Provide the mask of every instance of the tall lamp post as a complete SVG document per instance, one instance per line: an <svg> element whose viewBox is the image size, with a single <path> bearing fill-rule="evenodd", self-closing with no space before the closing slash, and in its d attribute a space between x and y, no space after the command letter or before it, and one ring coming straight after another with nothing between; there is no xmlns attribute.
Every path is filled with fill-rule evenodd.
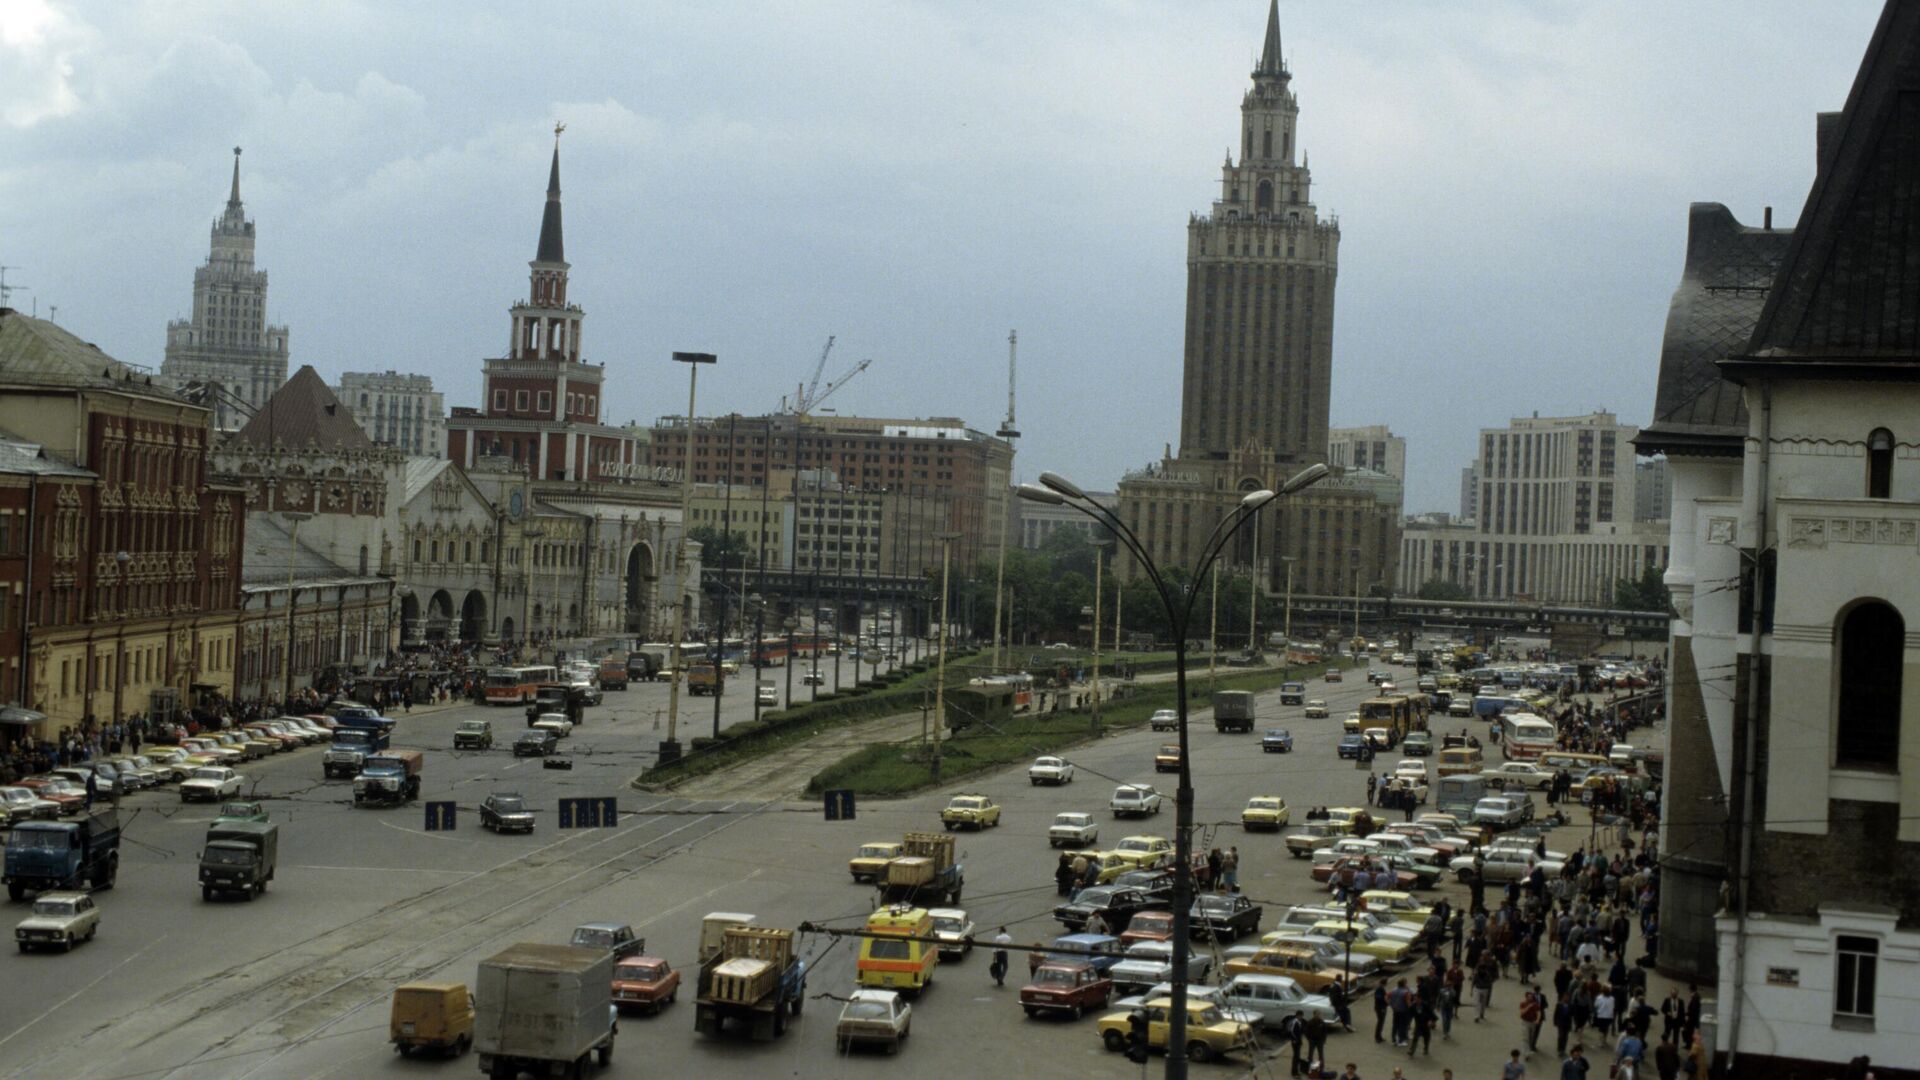
<svg viewBox="0 0 1920 1080"><path fill-rule="evenodd" d="M937 533L942 550L941 591L938 655L936 673L935 706L932 728L933 748L932 779L937 784L941 777L942 730L945 718L944 708L945 666L947 648L949 613L951 546L953 540L960 538L962 534L954 532Z"/></svg>
<svg viewBox="0 0 1920 1080"><path fill-rule="evenodd" d="M701 365L718 363L714 353L672 352L672 360L687 364L689 371L689 398L682 482L681 516L676 559L678 583L674 604L675 614L671 643L671 678L667 735L658 747L657 761L664 765L681 757L681 747L676 738L680 687L683 676L682 639L685 627L688 588L686 556L687 533L690 527L693 474L693 432L698 370Z"/></svg>
<svg viewBox="0 0 1920 1080"><path fill-rule="evenodd" d="M1254 518L1258 510L1279 497L1297 492L1325 477L1330 472L1325 464L1316 464L1291 477L1278 492L1264 490L1247 493L1237 506L1217 523L1185 585L1168 583L1124 520L1092 500L1074 483L1051 473L1041 473L1041 486L1022 485L1018 495L1031 501L1074 508L1109 528L1140 564L1168 616L1176 655L1176 702L1180 752L1176 796L1175 875L1173 901L1171 1000L1165 1076L1177 1080L1187 1078L1186 1034L1187 990L1191 944L1189 939L1193 898L1191 869L1194 799L1188 749L1187 638L1199 584L1235 532Z"/></svg>

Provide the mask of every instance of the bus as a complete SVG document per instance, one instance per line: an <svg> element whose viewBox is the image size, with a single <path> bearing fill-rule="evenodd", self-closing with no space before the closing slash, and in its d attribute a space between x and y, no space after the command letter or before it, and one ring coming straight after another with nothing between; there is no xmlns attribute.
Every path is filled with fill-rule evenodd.
<svg viewBox="0 0 1920 1080"><path fill-rule="evenodd" d="M1533 714L1520 713L1503 716L1501 720L1504 730L1502 741L1503 755L1508 760L1530 761L1539 758L1542 753L1556 749L1558 730L1552 722Z"/></svg>
<svg viewBox="0 0 1920 1080"><path fill-rule="evenodd" d="M558 674L553 666L498 667L488 669L485 676L485 694L488 704L525 704L534 700L539 684L555 682Z"/></svg>
<svg viewBox="0 0 1920 1080"><path fill-rule="evenodd" d="M1016 714L1030 712L1034 709L1036 702L1033 675L1024 672L1006 674L970 679L970 686L1004 686L1011 692L1011 711Z"/></svg>
<svg viewBox="0 0 1920 1080"><path fill-rule="evenodd" d="M1362 729L1369 727L1383 727L1387 729L1396 743L1411 730L1425 730L1425 711L1416 707L1411 697L1401 694L1393 694L1364 700L1359 708Z"/></svg>

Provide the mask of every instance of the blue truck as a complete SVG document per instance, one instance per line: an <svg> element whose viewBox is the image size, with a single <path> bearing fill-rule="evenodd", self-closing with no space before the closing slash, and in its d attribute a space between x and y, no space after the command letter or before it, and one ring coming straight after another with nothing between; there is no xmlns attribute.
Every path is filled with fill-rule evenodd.
<svg viewBox="0 0 1920 1080"><path fill-rule="evenodd" d="M326 778L352 778L360 774L364 759L390 747L390 729L378 725L356 726L343 719L323 757L323 773Z"/></svg>
<svg viewBox="0 0 1920 1080"><path fill-rule="evenodd" d="M116 811L108 810L70 821L33 821L14 824L7 836L4 854L4 880L11 900L23 900L27 893L78 887L88 883L96 890L111 889L117 874L121 829Z"/></svg>

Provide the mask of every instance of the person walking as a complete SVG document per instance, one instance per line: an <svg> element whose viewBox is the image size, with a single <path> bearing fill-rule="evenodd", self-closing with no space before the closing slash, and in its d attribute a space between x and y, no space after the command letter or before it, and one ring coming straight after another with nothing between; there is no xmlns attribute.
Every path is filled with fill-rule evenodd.
<svg viewBox="0 0 1920 1080"><path fill-rule="evenodd" d="M1290 1046L1291 1058L1289 1077L1298 1077L1304 1072L1303 1061L1303 1045L1305 1041L1304 1023L1301 1012L1296 1010L1291 1016L1283 1020L1280 1026L1280 1033Z"/></svg>
<svg viewBox="0 0 1920 1080"><path fill-rule="evenodd" d="M1344 980L1337 979L1328 988L1327 994L1330 1006L1334 1009L1339 1024L1345 1032L1352 1033L1354 1030L1350 1008L1350 997Z"/></svg>
<svg viewBox="0 0 1920 1080"><path fill-rule="evenodd" d="M1530 988L1526 991L1518 1008L1518 1014L1523 1026L1524 1039L1528 1057L1537 1051L1540 1031L1545 1018L1545 1001L1537 989Z"/></svg>
<svg viewBox="0 0 1920 1080"><path fill-rule="evenodd" d="M1497 977L1497 966L1490 956L1483 956L1473 975L1474 998L1476 1010L1474 1021L1478 1023L1483 1021L1487 1009L1491 1004L1492 989Z"/></svg>
<svg viewBox="0 0 1920 1080"><path fill-rule="evenodd" d="M1526 1074L1526 1068L1524 1063L1521 1059L1521 1050L1515 1049L1510 1052L1509 1060L1504 1064L1501 1075L1501 1080L1525 1080Z"/></svg>
<svg viewBox="0 0 1920 1080"><path fill-rule="evenodd" d="M1305 1020L1303 1025L1303 1033L1307 1050L1308 1061L1323 1061L1328 1028L1327 1022L1316 1012L1312 1017Z"/></svg>
<svg viewBox="0 0 1920 1080"><path fill-rule="evenodd" d="M1425 995L1416 994L1412 1003L1412 1028L1407 1042L1408 1056L1412 1057L1417 1047L1430 1057L1434 1012L1432 1004Z"/></svg>
<svg viewBox="0 0 1920 1080"><path fill-rule="evenodd" d="M1586 1080L1591 1064L1585 1059L1583 1047L1576 1044L1561 1063L1560 1080Z"/></svg>
<svg viewBox="0 0 1920 1080"><path fill-rule="evenodd" d="M1452 985L1443 981L1435 995L1437 1012L1440 1024L1443 1041L1451 1041L1451 1029L1458 1004L1458 992Z"/></svg>
<svg viewBox="0 0 1920 1080"><path fill-rule="evenodd" d="M1610 990L1603 989L1598 993L1593 995L1593 1025L1603 1038L1610 1037L1616 1013L1616 998Z"/></svg>
<svg viewBox="0 0 1920 1080"><path fill-rule="evenodd" d="M1239 858L1237 846L1231 846L1222 861L1222 870L1225 881L1225 892L1236 893L1240 892L1238 879L1239 863Z"/></svg>
<svg viewBox="0 0 1920 1080"><path fill-rule="evenodd" d="M1373 1038L1376 1043L1383 1042L1384 1038L1383 1034L1389 1009L1389 1001L1385 981L1375 985L1373 995L1373 1005L1376 1016L1376 1026Z"/></svg>
<svg viewBox="0 0 1920 1080"><path fill-rule="evenodd" d="M1564 1057L1567 1051L1570 1032L1573 1026L1573 1011L1571 1005L1564 995L1555 1005L1553 1012L1553 1023L1557 1031L1556 1055Z"/></svg>
<svg viewBox="0 0 1920 1080"><path fill-rule="evenodd" d="M1012 940L1005 926L1001 926L993 940L994 948L989 971L997 986L1004 986L1004 978L1008 968L1008 946L1012 945Z"/></svg>

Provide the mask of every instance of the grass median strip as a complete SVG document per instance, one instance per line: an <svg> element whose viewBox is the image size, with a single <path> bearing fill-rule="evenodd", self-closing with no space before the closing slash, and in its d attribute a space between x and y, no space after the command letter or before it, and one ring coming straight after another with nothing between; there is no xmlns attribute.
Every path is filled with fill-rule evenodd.
<svg viewBox="0 0 1920 1080"><path fill-rule="evenodd" d="M1087 742L1095 737L1087 710L1037 715L1023 714L989 725L979 725L954 734L942 744L942 784ZM868 796L898 796L921 790L934 785L930 746L914 741L873 745L856 751L814 776L807 787L810 794L843 787ZM1130 729L1145 724L1156 710L1175 707L1177 690L1169 683L1140 688L1124 700L1102 704L1100 733ZM1310 669L1295 668L1221 674L1210 688L1205 675L1188 675L1189 708L1210 708L1210 690L1268 690ZM1338 661L1314 666L1310 671L1346 665Z"/></svg>

